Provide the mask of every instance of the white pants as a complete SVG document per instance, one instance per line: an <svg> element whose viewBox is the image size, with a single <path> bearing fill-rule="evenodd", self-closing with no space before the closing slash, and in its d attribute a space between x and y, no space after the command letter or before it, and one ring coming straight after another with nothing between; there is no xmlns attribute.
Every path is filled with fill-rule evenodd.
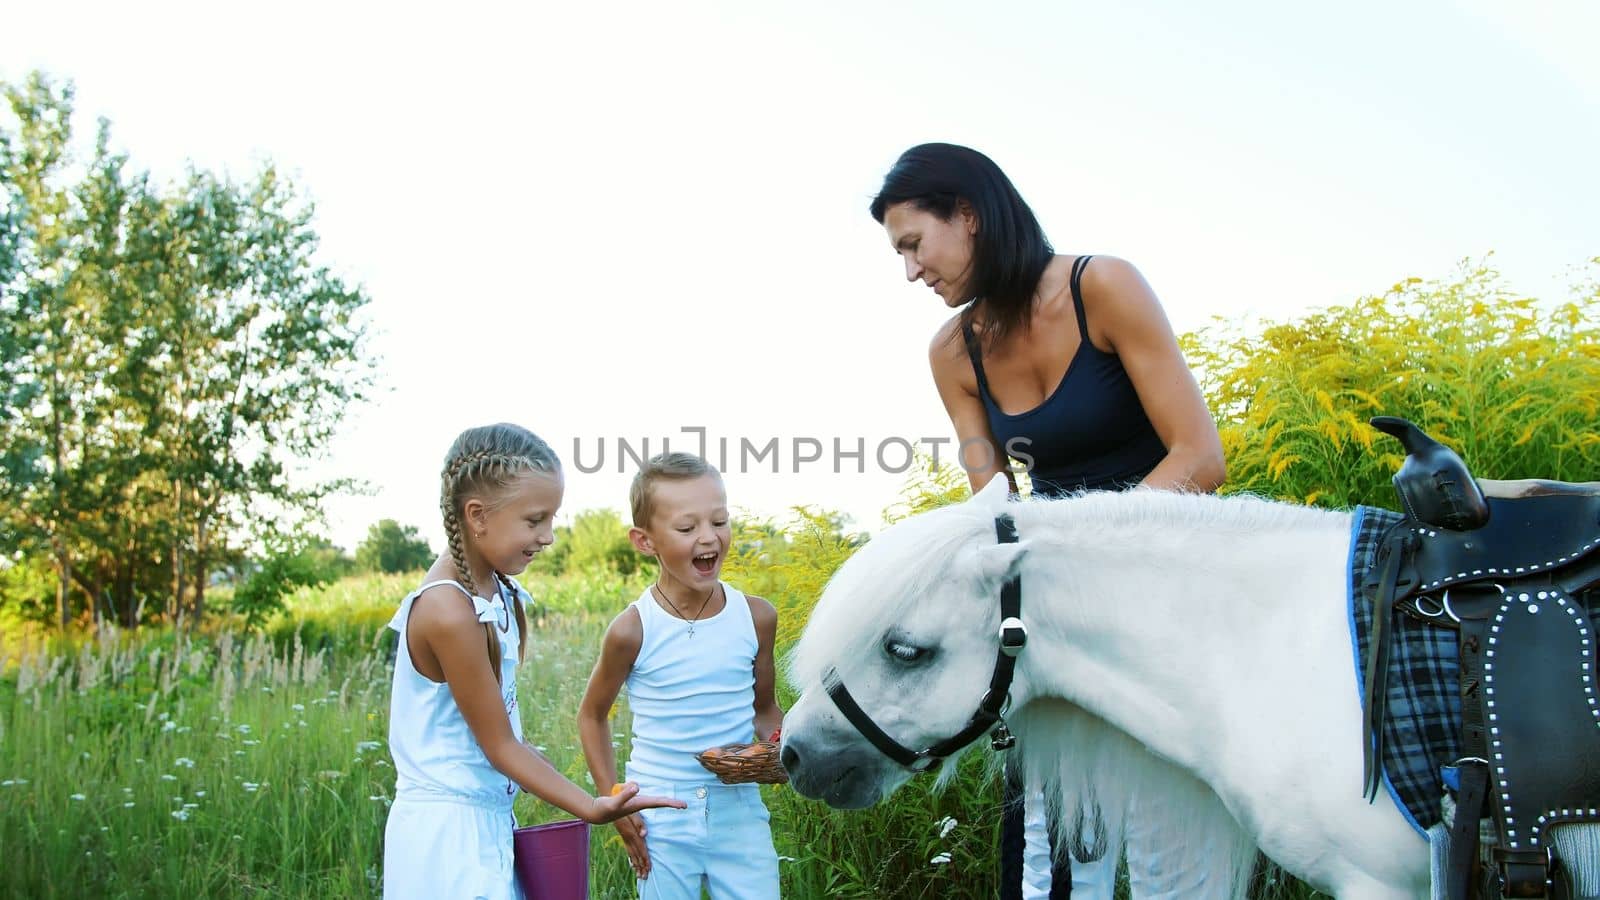
<svg viewBox="0 0 1600 900"><path fill-rule="evenodd" d="M650 861L650 877L638 882L640 900L700 900L703 886L714 900L776 900L779 896L778 864L770 832L769 817L756 784L724 785L719 783L703 784L648 785L641 783L639 793L679 798L688 804L685 810L662 808L641 811L647 827L646 846Z"/></svg>
<svg viewBox="0 0 1600 900"><path fill-rule="evenodd" d="M391 807L385 827L383 889L384 900L435 900L454 897L463 900L523 900L514 872L512 835L516 821L508 804L476 805L469 801L429 797L424 799L399 797Z"/></svg>
<svg viewBox="0 0 1600 900"><path fill-rule="evenodd" d="M1124 822L1123 843L1129 874L1130 896L1136 900L1228 900L1229 884L1207 884L1208 868L1219 848L1210 847L1204 836L1167 828L1159 815L1159 803L1155 809L1144 808L1137 797L1131 801ZM1027 900L1047 900L1051 884L1051 862L1043 793L1034 791L1025 794L1023 875L1022 896ZM1071 859L1073 900L1113 900L1117 878L1118 859L1108 852L1092 863ZM1085 829L1093 829L1093 815L1085 815ZM1086 831L1083 843L1092 844L1094 835Z"/></svg>

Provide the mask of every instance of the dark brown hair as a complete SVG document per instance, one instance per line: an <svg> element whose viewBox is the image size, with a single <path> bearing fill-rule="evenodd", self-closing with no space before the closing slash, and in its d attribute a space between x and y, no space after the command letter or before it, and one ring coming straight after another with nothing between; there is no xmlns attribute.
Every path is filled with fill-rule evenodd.
<svg viewBox="0 0 1600 900"><path fill-rule="evenodd" d="M897 159L870 207L871 216L882 225L889 206L907 202L948 222L963 202L972 210L977 222L968 297L960 298L970 302L961 312L961 324L970 327L980 306L984 316L984 347L992 347L1013 332L1025 328L1031 319L1034 294L1054 251L1037 219L1005 173L985 155L969 148L945 143L927 143L910 148Z"/></svg>

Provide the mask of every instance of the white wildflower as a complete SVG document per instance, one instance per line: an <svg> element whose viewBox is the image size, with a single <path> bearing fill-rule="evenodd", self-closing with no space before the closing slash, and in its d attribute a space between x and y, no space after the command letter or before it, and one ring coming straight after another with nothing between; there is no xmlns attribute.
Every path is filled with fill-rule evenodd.
<svg viewBox="0 0 1600 900"><path fill-rule="evenodd" d="M165 774L165 773L160 776L161 780L168 781L177 781L177 776L170 774Z"/></svg>
<svg viewBox="0 0 1600 900"><path fill-rule="evenodd" d="M180 757L175 760L174 765L185 768L194 768L195 763L192 759L185 757Z"/></svg>
<svg viewBox="0 0 1600 900"><path fill-rule="evenodd" d="M173 720L169 720L165 721L161 730L163 733L176 730L178 727L177 723Z"/></svg>
<svg viewBox="0 0 1600 900"><path fill-rule="evenodd" d="M70 799L77 801L82 801L86 799L86 795L79 793L75 793L70 795Z"/></svg>
<svg viewBox="0 0 1600 900"><path fill-rule="evenodd" d="M951 854L947 852L941 852L933 857L930 861L930 864L935 865L945 865L951 863Z"/></svg>
<svg viewBox="0 0 1600 900"><path fill-rule="evenodd" d="M188 819L190 815L186 809L179 809L171 812L171 816L175 819L180 821L184 821Z"/></svg>
<svg viewBox="0 0 1600 900"><path fill-rule="evenodd" d="M958 824L957 820L949 816L947 816L940 820L938 837L941 839L946 838L950 833Z"/></svg>

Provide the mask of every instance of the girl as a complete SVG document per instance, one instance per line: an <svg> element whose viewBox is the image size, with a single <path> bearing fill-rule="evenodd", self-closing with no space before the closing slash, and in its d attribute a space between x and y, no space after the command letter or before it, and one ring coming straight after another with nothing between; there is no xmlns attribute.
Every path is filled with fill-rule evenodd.
<svg viewBox="0 0 1600 900"><path fill-rule="evenodd" d="M422 586L404 599L389 626L400 633L391 694L390 745L397 772L396 796L385 830L384 895L387 900L407 898L520 898L512 863L513 799L518 787L591 823L605 823L650 807L685 807L681 801L639 795L637 785L625 785L613 796L595 798L560 774L544 757L522 742L515 688L516 667L525 643L524 591L510 579L553 542L551 521L561 502L564 486L559 461L546 443L520 426L501 424L465 430L446 456L441 485L441 506L449 549L432 566Z"/></svg>
<svg viewBox="0 0 1600 900"><path fill-rule="evenodd" d="M925 144L907 150L892 167L869 210L904 261L906 279L925 282L948 308L959 309L932 338L930 360L935 386L951 420L974 493L998 473L1012 478L1011 457L1029 472L1033 495L1048 497L1088 490L1124 490L1135 486L1212 492L1226 473L1218 431L1155 295L1134 267L1116 258L1056 254L1031 210L998 165L976 150L948 144ZM1075 897L1111 900L1117 859L1111 853L1066 872L1067 854L1057 854L1058 868L1037 864L1047 846L1038 794L1019 803L1020 787L1009 777L1002 829L1002 898L1043 897ZM1159 831L1159 810L1141 811L1136 801L1126 815L1124 836L1134 898L1203 898L1201 860L1184 846L1194 837ZM1079 843L1098 844L1097 811L1091 808Z"/></svg>

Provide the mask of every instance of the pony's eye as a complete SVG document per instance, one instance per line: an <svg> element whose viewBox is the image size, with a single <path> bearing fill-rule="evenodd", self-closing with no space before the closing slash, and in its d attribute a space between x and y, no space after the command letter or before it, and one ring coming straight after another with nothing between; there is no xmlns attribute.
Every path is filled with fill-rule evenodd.
<svg viewBox="0 0 1600 900"><path fill-rule="evenodd" d="M885 652L895 660L906 663L915 662L927 655L927 648L917 646L896 638L885 639L884 646Z"/></svg>

